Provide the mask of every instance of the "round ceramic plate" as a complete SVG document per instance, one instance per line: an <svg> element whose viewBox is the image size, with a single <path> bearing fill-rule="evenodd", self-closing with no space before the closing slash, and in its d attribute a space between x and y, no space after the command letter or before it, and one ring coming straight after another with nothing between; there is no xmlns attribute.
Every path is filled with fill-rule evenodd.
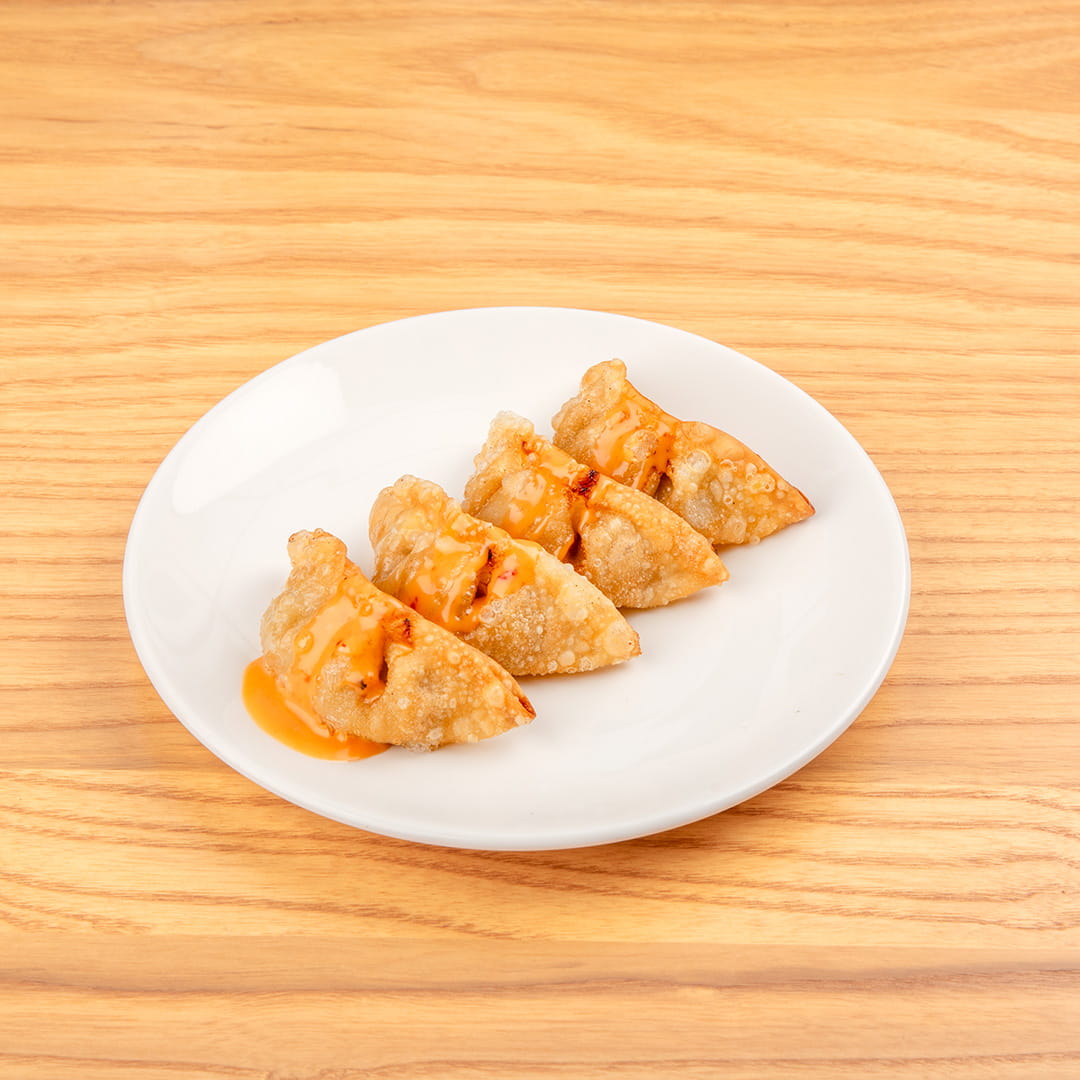
<svg viewBox="0 0 1080 1080"><path fill-rule="evenodd" d="M158 469L139 504L128 538L123 581L127 620L140 660L168 708L220 759L266 789L308 810L371 832L439 845L508 850L571 848L653 834L722 811L774 785L815 757L846 729L880 686L899 644L908 609L910 574L904 530L885 482L858 443L825 409L781 376L726 347L679 330L627 317L572 309L494 308L430 314L365 329L312 348L264 372L222 400L183 437ZM288 574L286 540L295 530L322 528L341 536L361 569L372 570L367 514L377 492L406 472L432 480L459 498L491 419L503 409L529 417L543 435L588 366L615 357L626 361L631 382L677 417L709 421L746 442L815 503L817 514L756 546L725 550L730 581L666 608L628 614L641 639L642 655L621 666L588 674L520 680L538 715L531 724L485 742L424 754L395 749L363 761L312 760L275 741L252 722L240 700L241 673L259 651L259 617Z"/></svg>

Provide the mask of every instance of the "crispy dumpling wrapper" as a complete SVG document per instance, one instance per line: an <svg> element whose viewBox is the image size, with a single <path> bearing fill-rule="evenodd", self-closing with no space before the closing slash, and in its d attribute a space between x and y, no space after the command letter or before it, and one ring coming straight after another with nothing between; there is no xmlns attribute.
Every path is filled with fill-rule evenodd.
<svg viewBox="0 0 1080 1080"><path fill-rule="evenodd" d="M536 544L512 538L507 532L464 512L458 503L435 484L406 475L378 495L370 515L370 537L375 553L375 584L493 658L514 675L535 675L586 671L623 661L641 652L637 634L603 593Z"/></svg>
<svg viewBox="0 0 1080 1080"><path fill-rule="evenodd" d="M475 472L466 485L463 507L470 513L506 529L511 535L533 540L592 582L618 607L641 608L661 606L728 579L727 570L706 539L679 516L641 492L618 483L583 464L535 433L531 422L510 413L501 413L492 423L487 440L475 460Z"/></svg>
<svg viewBox="0 0 1080 1080"><path fill-rule="evenodd" d="M375 587L347 557L344 543L325 531L296 532L287 544L292 568L283 591L272 602L262 618L261 637L264 661L289 706L312 724L382 743L426 750L453 743L469 743L494 736L532 720L536 712L512 677L495 662Z"/></svg>
<svg viewBox="0 0 1080 1080"><path fill-rule="evenodd" d="M738 439L705 423L677 420L639 392L626 378L626 366L619 360L598 363L584 373L579 393L565 404L553 419L554 443L578 460L624 484L651 495L703 533L714 546L755 543L777 531L811 516L815 510L806 497Z"/></svg>

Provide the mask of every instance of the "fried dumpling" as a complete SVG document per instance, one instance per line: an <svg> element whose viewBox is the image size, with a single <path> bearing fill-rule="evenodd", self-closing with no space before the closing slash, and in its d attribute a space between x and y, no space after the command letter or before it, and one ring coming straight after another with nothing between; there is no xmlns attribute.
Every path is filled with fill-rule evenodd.
<svg viewBox="0 0 1080 1080"><path fill-rule="evenodd" d="M510 413L502 413L493 420L486 442L474 461L475 471L466 486L463 507L471 514L500 526L512 535L537 542L597 586L617 607L642 608L661 606L728 579L727 570L706 539L675 514L642 493L615 482L572 457L535 433L531 422Z"/></svg>
<svg viewBox="0 0 1080 1080"><path fill-rule="evenodd" d="M415 610L492 657L515 676L578 672L621 662L641 652L637 634L603 594L537 544L515 539L503 530L463 512L459 504L434 484L407 475L379 494L370 515L370 537L375 553L374 582Z"/></svg>
<svg viewBox="0 0 1080 1080"><path fill-rule="evenodd" d="M555 444L578 460L628 486L644 491L681 516L716 546L756 542L785 527L811 516L815 510L806 497L739 440L705 423L679 421L643 395L626 379L626 366L619 360L598 363L584 373L579 393L562 407L553 420Z"/></svg>
<svg viewBox="0 0 1080 1080"><path fill-rule="evenodd" d="M477 742L531 721L536 714L514 679L495 662L375 587L347 557L344 543L324 530L295 533L287 544L292 568L283 591L272 602L262 618L261 634L264 662L290 708L314 727L425 751L450 743Z"/></svg>

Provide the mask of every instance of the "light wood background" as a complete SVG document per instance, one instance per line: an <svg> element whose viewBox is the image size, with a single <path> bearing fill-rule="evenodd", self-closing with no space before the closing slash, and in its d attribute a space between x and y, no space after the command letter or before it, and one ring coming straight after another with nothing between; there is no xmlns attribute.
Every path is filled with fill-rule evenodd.
<svg viewBox="0 0 1080 1080"><path fill-rule="evenodd" d="M501 1080L505 1078L996 1078L1042 1080L1080 1076L1080 591L1078 585L1080 202L1080 5L1074 2L931 0L917 3L341 0L7 0L0 8L0 361L3 365L0 675L0 1076L97 1080ZM909 530L915 587L908 633L887 683L846 736L788 782L725 814L661 836L595 849L531 855L442 850L372 836L317 818L256 788L208 754L163 707L135 660L121 610L120 571L126 531L141 490L178 436L225 393L286 356L347 331L423 311L520 302L606 309L671 323L743 350L811 392L861 440L891 485Z"/></svg>

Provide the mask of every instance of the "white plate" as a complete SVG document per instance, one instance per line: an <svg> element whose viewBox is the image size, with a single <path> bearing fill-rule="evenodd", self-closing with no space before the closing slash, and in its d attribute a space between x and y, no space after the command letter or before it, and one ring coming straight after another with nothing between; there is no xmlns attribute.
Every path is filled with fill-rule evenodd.
<svg viewBox="0 0 1080 1080"><path fill-rule="evenodd" d="M365 329L310 349L262 373L217 404L176 444L146 489L131 526L124 563L124 599L130 631L140 659L167 707L220 759L264 788L323 816L381 834L444 846L513 850L571 848L647 835L712 815L772 786L815 757L846 729L880 686L899 644L907 615L910 573L904 529L886 484L858 443L826 410L782 377L726 347L676 329L613 314L569 309L493 308L431 314ZM748 443L815 503L817 515L759 544L724 552L731 581L668 608L630 614L644 653L627 664L592 674L521 681L538 713L532 724L486 742L421 754L395 749L368 760L342 763L310 759L278 743L252 723L240 699L241 672L258 653L259 616L287 574L286 539L295 530L322 527L342 537L362 569L372 569L366 516L377 491L406 472L434 480L459 497L493 415L506 408L531 418L541 433L592 362L623 358L635 385L678 417L710 421Z"/></svg>

